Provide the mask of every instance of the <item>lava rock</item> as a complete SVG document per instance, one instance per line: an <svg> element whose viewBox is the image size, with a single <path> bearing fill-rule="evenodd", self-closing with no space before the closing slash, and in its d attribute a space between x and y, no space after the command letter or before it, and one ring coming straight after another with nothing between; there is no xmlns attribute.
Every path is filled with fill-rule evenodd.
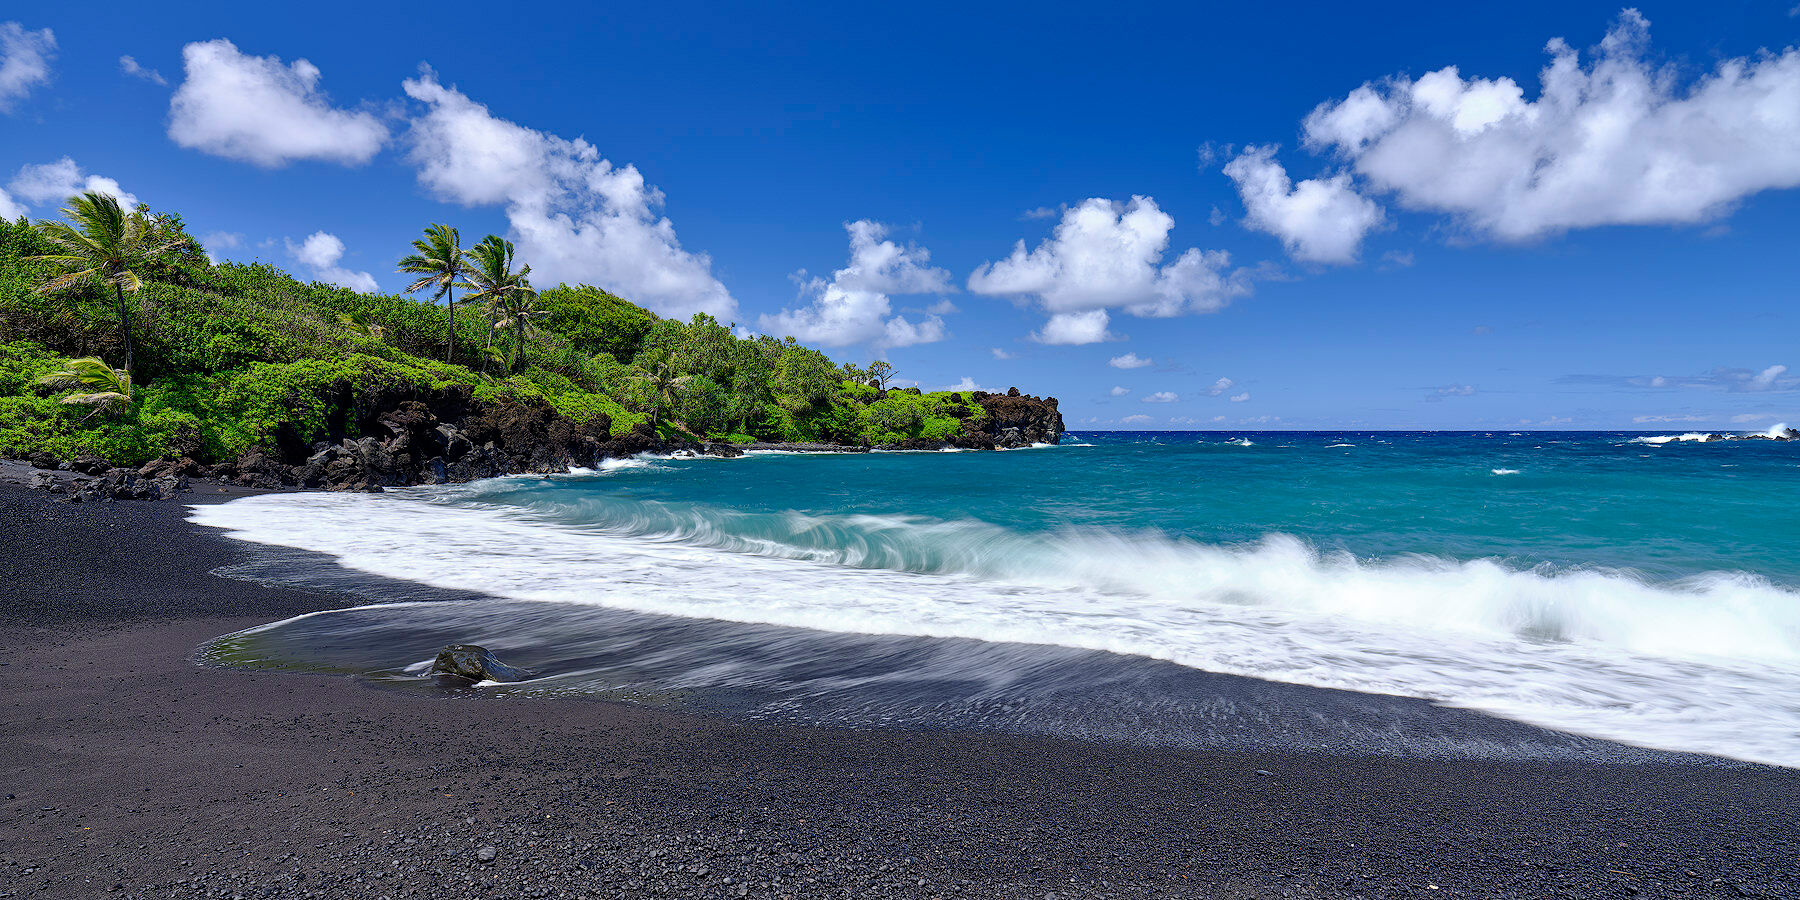
<svg viewBox="0 0 1800 900"><path fill-rule="evenodd" d="M475 645L448 645L434 660L429 674L442 685L461 686L485 681L502 682L514 682L532 677L529 671L504 664L485 648Z"/></svg>

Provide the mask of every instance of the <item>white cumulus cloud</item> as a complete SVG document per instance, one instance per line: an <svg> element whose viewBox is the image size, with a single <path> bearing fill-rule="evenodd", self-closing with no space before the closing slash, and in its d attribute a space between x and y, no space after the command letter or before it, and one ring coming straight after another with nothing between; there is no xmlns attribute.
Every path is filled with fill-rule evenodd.
<svg viewBox="0 0 1800 900"><path fill-rule="evenodd" d="M1304 121L1308 145L1337 152L1373 189L1390 194L1406 208L1450 214L1482 234L1505 240L1521 240L1577 228L1606 225L1694 223L1716 218L1751 193L1800 185L1800 49L1727 59L1690 84L1649 60L1649 22L1635 10L1626 10L1587 61L1561 38L1549 42L1536 100L1511 78L1464 77L1454 65L1411 79L1401 76L1363 85L1339 100L1322 104Z"/></svg>
<svg viewBox="0 0 1800 900"><path fill-rule="evenodd" d="M1115 368L1126 370L1147 367L1153 364L1153 358L1140 357L1134 352L1127 353L1110 359L1108 365Z"/></svg>
<svg viewBox="0 0 1800 900"><path fill-rule="evenodd" d="M50 63L54 59L57 45L53 32L48 28L29 32L17 21L0 23L0 112L10 112L15 101L26 98L36 86L47 83L50 78Z"/></svg>
<svg viewBox="0 0 1800 900"><path fill-rule="evenodd" d="M1064 211L1052 235L1032 250L1021 239L1007 258L982 264L969 276L968 287L974 293L1036 302L1052 317L1035 337L1045 343L1088 344L1108 339L1109 309L1119 309L1136 316L1169 316L1216 311L1250 289L1242 272L1227 272L1230 256L1223 251L1186 250L1170 263L1163 263L1175 221L1149 197L1135 196L1126 204L1094 197Z"/></svg>
<svg viewBox="0 0 1800 900"><path fill-rule="evenodd" d="M187 76L169 102L169 138L185 148L274 169L300 159L355 165L366 163L387 143L388 129L373 114L336 108L319 88L319 67L301 58L283 66L280 57L245 55L230 41L223 39L194 42L180 49Z"/></svg>
<svg viewBox="0 0 1800 900"><path fill-rule="evenodd" d="M428 109L411 123L409 157L419 170L419 181L440 197L471 206L503 205L520 255L543 283L586 283L601 287L664 315L685 317L701 311L728 321L736 316L737 302L712 273L710 256L682 249L671 220L658 214L665 197L633 165L615 166L583 139L570 140L536 131L492 115L488 108L440 82L429 69L403 83L407 95Z"/></svg>
<svg viewBox="0 0 1800 900"><path fill-rule="evenodd" d="M1382 207L1357 192L1348 173L1293 183L1282 165L1274 159L1275 147L1250 147L1223 168L1223 173L1233 180L1247 211L1246 226L1279 237L1290 256L1299 261L1340 264L1354 262L1365 235L1384 221Z"/></svg>
<svg viewBox="0 0 1800 900"><path fill-rule="evenodd" d="M1176 393L1168 391L1160 391L1141 398L1141 402L1150 403L1168 403L1177 401L1179 398Z"/></svg>
<svg viewBox="0 0 1800 900"><path fill-rule="evenodd" d="M19 199L30 205L61 204L77 194L91 191L112 196L128 211L140 203L136 196L123 190L116 180L102 176L84 173L73 159L66 156L51 163L23 166L8 185L8 190Z"/></svg>
<svg viewBox="0 0 1800 900"><path fill-rule="evenodd" d="M369 272L348 270L339 264L346 250L345 244L336 235L319 230L298 244L286 240L286 248L289 254L310 270L317 280L366 293L375 292L379 287Z"/></svg>
<svg viewBox="0 0 1800 900"><path fill-rule="evenodd" d="M949 334L940 315L931 312L917 322L893 315L889 295L951 292L950 272L930 265L928 249L914 245L903 246L887 238L888 226L865 219L845 224L850 240L850 262L827 279L815 278L803 282L802 293L810 298L809 305L760 318L759 327L767 333L793 336L803 341L836 347L864 343L883 349L939 341Z"/></svg>
<svg viewBox="0 0 1800 900"><path fill-rule="evenodd" d="M1130 393L1129 388L1122 386L1114 386L1110 391L1110 395L1114 397L1119 397L1124 396Z"/></svg>
<svg viewBox="0 0 1800 900"><path fill-rule="evenodd" d="M991 348L991 353L996 360L1011 360L1017 358L1017 354L1008 351L1001 348Z"/></svg>
<svg viewBox="0 0 1800 900"><path fill-rule="evenodd" d="M1225 377L1220 377L1207 391L1210 396L1219 396L1232 388L1235 384L1232 379Z"/></svg>
<svg viewBox="0 0 1800 900"><path fill-rule="evenodd" d="M1052 315L1040 329L1030 335L1033 340L1051 345L1083 345L1116 339L1108 329L1110 317L1105 309L1097 309L1083 312L1069 313L1059 313Z"/></svg>
<svg viewBox="0 0 1800 900"><path fill-rule="evenodd" d="M1246 402L1251 399L1251 394L1246 391L1229 397L1229 402L1236 403Z"/></svg>

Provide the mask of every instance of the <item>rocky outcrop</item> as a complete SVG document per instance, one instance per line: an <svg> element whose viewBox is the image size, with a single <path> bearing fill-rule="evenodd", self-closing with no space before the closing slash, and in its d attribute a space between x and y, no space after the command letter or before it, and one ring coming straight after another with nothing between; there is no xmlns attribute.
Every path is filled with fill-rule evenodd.
<svg viewBox="0 0 1800 900"><path fill-rule="evenodd" d="M554 474L576 467L594 467L603 459L625 457L646 452L682 452L729 456L740 455L731 445L659 440L643 430L614 438L609 418L602 414L583 422L567 418L542 400L485 402L472 399L466 390L453 389L434 393L359 396L341 417L336 436L306 446L277 434L272 449L253 448L237 460L213 468L208 475L240 485L268 489L292 487L338 491L378 492L390 487L461 482L513 474Z"/></svg>
<svg viewBox="0 0 1800 900"><path fill-rule="evenodd" d="M65 477L60 472L40 471L30 484L33 488L64 496L67 502L98 502L120 500L166 500L191 490L188 476L171 468L161 468L149 475L131 469L115 468L102 471L97 477Z"/></svg>
<svg viewBox="0 0 1800 900"><path fill-rule="evenodd" d="M434 659L429 675L440 684L451 686L467 686L482 682L516 682L532 677L529 671L504 664L485 648L475 645L449 645Z"/></svg>
<svg viewBox="0 0 1800 900"><path fill-rule="evenodd" d="M978 423L965 422L965 430L977 443L988 442L988 447L1014 448L1040 444L1058 444L1065 426L1055 397L1039 398L1022 394L1015 386L1005 394L993 394L977 391L970 396L986 411L986 416Z"/></svg>

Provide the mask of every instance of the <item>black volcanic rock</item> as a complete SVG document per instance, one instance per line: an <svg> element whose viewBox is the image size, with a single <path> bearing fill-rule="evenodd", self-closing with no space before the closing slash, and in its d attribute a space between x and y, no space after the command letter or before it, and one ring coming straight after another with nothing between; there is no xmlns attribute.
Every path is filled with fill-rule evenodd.
<svg viewBox="0 0 1800 900"><path fill-rule="evenodd" d="M976 391L971 396L988 414L978 425L965 424L965 431L974 443L986 442L990 447L1009 448L1028 446L1035 443L1058 444L1065 428L1056 397L1040 398L1021 394L1015 386L1004 395Z"/></svg>
<svg viewBox="0 0 1800 900"><path fill-rule="evenodd" d="M516 682L532 677L529 671L507 665L501 662L488 650L477 645L458 645L446 646L434 659L429 675L441 683L453 685L466 685L485 681L504 682Z"/></svg>

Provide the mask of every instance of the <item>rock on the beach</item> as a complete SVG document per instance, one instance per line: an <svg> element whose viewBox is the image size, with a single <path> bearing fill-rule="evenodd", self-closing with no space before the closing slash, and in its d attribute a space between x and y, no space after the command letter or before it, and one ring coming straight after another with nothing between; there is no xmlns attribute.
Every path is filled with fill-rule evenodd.
<svg viewBox="0 0 1800 900"><path fill-rule="evenodd" d="M490 651L476 645L449 645L435 658L429 674L440 682L459 683L473 683L485 681L504 682L520 681L530 677L530 672L501 663Z"/></svg>

